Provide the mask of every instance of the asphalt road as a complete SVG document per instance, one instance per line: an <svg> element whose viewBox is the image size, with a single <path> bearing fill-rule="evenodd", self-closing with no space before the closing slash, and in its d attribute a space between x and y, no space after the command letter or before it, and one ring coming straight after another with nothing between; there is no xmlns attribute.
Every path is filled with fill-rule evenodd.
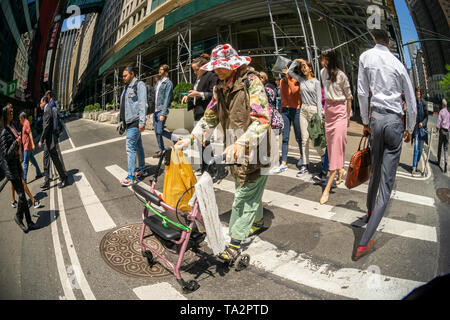
<svg viewBox="0 0 450 320"><path fill-rule="evenodd" d="M30 210L40 229L24 234L13 221L15 211L10 204L11 193L8 184L0 195L0 299L201 299L292 299L296 300L339 299L401 299L412 290L439 275L450 272L449 206L436 197L436 188L449 187L449 177L443 175L437 167L430 166L430 175L422 178L411 178L407 172L412 147L405 144L393 197L375 238L375 251L357 262L351 261L351 255L363 233L367 184L356 190L349 190L344 187L336 188L325 206L318 205L322 187L312 184L308 175L300 179L295 177L295 156L299 151L292 145L289 172L269 177L264 197L264 217L268 230L249 240L245 246L251 257L251 266L240 272L225 272L218 261L209 255L183 274L185 280L196 279L201 287L193 293L184 294L173 276L146 278L134 277L117 272L106 263L100 252L102 238L115 228L141 222L142 205L130 189L121 186L114 172L126 171L127 163L124 140L119 138L114 126L81 119L73 119L66 123L68 135L62 137L61 148L66 168L71 175L68 186L61 190L55 187L43 192L38 188L43 179L29 182L30 189L42 203L43 207ZM214 189L221 220L224 226L228 224L234 189L234 184L229 176ZM146 157L151 157L156 150L156 140L152 131L146 131L143 140ZM360 138L348 136L347 161ZM161 176L156 189L163 192L163 176ZM212 252L204 241L202 249L207 254ZM149 169L154 168L155 161L148 159ZM37 154L38 163L42 164L42 151ZM34 168L30 167L29 176L34 177ZM319 162L313 156L313 163Z"/></svg>

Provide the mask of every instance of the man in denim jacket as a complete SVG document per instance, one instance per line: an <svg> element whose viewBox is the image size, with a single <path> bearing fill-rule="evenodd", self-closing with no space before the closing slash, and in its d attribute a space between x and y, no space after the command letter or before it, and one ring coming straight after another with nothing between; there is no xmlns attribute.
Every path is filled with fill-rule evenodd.
<svg viewBox="0 0 450 320"><path fill-rule="evenodd" d="M128 176L120 182L124 186L128 186L136 182L137 178L143 175L145 164L145 156L142 141L141 134L145 129L147 105L147 90L144 82L138 81L135 77L135 70L131 67L126 67L123 72L123 80L126 85L121 95L119 123L118 121L117 131L122 125L126 132L126 150L128 158ZM137 153L139 166L136 171L136 153Z"/></svg>
<svg viewBox="0 0 450 320"><path fill-rule="evenodd" d="M158 145L159 151L155 153L154 158L159 158L164 148L163 136L168 139L172 139L172 134L166 130L164 130L165 124L169 111L169 107L172 101L173 97L173 85L171 81L168 77L169 65L161 65L159 69L159 75L160 79L155 86L155 112L153 116L154 124L154 128Z"/></svg>

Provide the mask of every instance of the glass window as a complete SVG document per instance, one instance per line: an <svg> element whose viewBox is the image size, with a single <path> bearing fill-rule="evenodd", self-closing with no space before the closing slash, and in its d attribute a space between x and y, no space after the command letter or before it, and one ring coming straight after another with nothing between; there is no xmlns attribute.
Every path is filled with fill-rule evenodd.
<svg viewBox="0 0 450 320"><path fill-rule="evenodd" d="M155 10L155 9L167 1L165 0L153 0L152 3L151 11Z"/></svg>

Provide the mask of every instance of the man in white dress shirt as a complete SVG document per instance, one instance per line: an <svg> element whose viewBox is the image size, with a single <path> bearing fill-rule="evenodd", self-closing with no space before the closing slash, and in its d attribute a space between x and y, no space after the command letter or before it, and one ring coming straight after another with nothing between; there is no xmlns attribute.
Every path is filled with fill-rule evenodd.
<svg viewBox="0 0 450 320"><path fill-rule="evenodd" d="M359 245L352 258L356 261L370 252L374 244L372 238L384 214L390 198L402 149L402 136L406 143L410 142L415 123L417 109L414 91L409 76L405 67L390 51L389 37L387 31L376 29L371 31L376 47L365 52L360 56L358 80L358 95L363 125L363 134L366 136L370 135L371 149L371 175L367 197L368 223ZM408 107L407 126L405 132L402 123L403 108L401 96L404 91ZM369 109L369 101L370 91L372 95Z"/></svg>

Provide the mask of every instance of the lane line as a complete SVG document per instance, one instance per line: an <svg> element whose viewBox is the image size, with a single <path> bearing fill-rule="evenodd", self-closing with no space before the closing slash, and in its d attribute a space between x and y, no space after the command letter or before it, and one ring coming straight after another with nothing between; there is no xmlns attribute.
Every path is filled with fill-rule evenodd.
<svg viewBox="0 0 450 320"><path fill-rule="evenodd" d="M133 291L140 300L187 300L187 298L180 293L170 284L166 282L162 282L151 285L134 288Z"/></svg>
<svg viewBox="0 0 450 320"><path fill-rule="evenodd" d="M266 189L263 196L263 202L269 205L311 216L328 220L335 221L354 226L366 228L361 218L365 217L364 213L344 208L327 205L321 205L317 202L312 201L297 197L284 194ZM432 242L437 242L437 235L435 227L428 226L394 219L383 217L377 229L378 232L388 233L403 237ZM215 184L215 188L230 193L234 194L235 186L234 182L227 180L222 180L221 184Z"/></svg>
<svg viewBox="0 0 450 320"><path fill-rule="evenodd" d="M358 299L401 299L415 288L423 284L422 282L381 275L378 269L361 270L352 268L343 268L335 271L329 264L317 264L305 254L296 252L292 250L279 250L276 246L257 237L255 237L248 247L244 251L251 256L250 262L254 266L281 277L304 285L346 297ZM144 290L141 286L138 292L134 291L138 297L142 299L155 299L158 295L157 287ZM108 171L110 172L118 179L123 176L124 170L118 166L114 165L109 167ZM223 231L227 241L231 240L228 234L228 227L223 224ZM242 245L247 246L248 241ZM160 285L165 288L168 285ZM171 294L173 291L168 289Z"/></svg>
<svg viewBox="0 0 450 320"><path fill-rule="evenodd" d="M82 146L67 150L63 151L62 154L67 154L90 148L96 147L112 143L126 139L126 136L123 136L119 137L103 141L90 144ZM151 134L149 131L143 131L145 132L141 133L141 136L143 136Z"/></svg>
<svg viewBox="0 0 450 320"><path fill-rule="evenodd" d="M72 239L66 217L63 200L61 189L58 188L57 192L58 198L58 204L62 227L67 249L70 257L72 270L77 281L75 285L81 290L86 300L96 300L96 299L86 279L81 267Z"/></svg>
<svg viewBox="0 0 450 320"><path fill-rule="evenodd" d="M400 191L394 189L391 195L391 199L399 200L417 204L431 207L435 208L435 202L434 198L424 196ZM300 177L297 177L298 170L289 168L284 172L276 174L271 174L274 176L283 176L299 180L310 183L315 183L310 174L305 174ZM350 191L357 191L363 193L368 193L368 184L366 183L352 189ZM337 186L340 189L350 190L345 186L345 182L344 182ZM199 159L196 152L195 154L192 154L194 159ZM189 152L187 154L189 157ZM157 163L153 164L156 165Z"/></svg>
<svg viewBox="0 0 450 320"><path fill-rule="evenodd" d="M80 172L73 176L74 180L79 192L80 197L89 219L95 231L99 232L111 229L116 227L116 225L106 210L101 202L97 197L95 192L91 186L84 173Z"/></svg>
<svg viewBox="0 0 450 320"><path fill-rule="evenodd" d="M54 189L56 186L56 184L50 188L50 193L49 197L50 205L50 217L51 231L56 260L57 268L61 284L63 289L64 295L63 299L70 300L76 300L75 296L69 281L67 274L59 238L57 223L55 213L55 198Z"/></svg>

